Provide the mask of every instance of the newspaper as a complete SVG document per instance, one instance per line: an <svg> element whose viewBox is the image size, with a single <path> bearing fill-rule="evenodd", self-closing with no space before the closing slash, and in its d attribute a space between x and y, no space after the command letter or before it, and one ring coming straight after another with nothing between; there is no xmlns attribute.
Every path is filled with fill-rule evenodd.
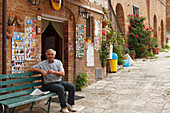
<svg viewBox="0 0 170 113"><path fill-rule="evenodd" d="M44 92L37 88L29 95L44 95L50 93L50 91L46 91Z"/></svg>

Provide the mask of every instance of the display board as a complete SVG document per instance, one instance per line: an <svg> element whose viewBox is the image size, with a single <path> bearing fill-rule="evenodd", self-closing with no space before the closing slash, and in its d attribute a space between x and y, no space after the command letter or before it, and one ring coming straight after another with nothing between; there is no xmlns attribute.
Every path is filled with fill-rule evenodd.
<svg viewBox="0 0 170 113"><path fill-rule="evenodd" d="M76 57L80 57L78 58L84 57L84 34L85 36L84 31L84 25L76 24Z"/></svg>
<svg viewBox="0 0 170 113"><path fill-rule="evenodd" d="M16 32L14 32L12 39L12 59L11 72L14 73L23 73L24 71L24 61L25 59L24 54L25 56L24 51L25 46L24 43L24 33Z"/></svg>
<svg viewBox="0 0 170 113"><path fill-rule="evenodd" d="M34 60L36 56L36 47L35 49L36 45L36 18L34 18L26 17L25 22L25 60Z"/></svg>
<svg viewBox="0 0 170 113"><path fill-rule="evenodd" d="M87 66L94 66L94 47L90 45L88 46L87 47Z"/></svg>
<svg viewBox="0 0 170 113"><path fill-rule="evenodd" d="M95 20L95 25L94 38L94 48L95 50L99 50L100 46L100 33L101 35L100 28L100 21Z"/></svg>

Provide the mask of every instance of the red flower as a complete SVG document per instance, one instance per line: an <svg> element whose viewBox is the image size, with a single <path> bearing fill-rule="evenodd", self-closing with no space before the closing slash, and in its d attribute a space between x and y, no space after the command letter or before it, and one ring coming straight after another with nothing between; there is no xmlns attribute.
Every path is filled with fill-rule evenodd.
<svg viewBox="0 0 170 113"><path fill-rule="evenodd" d="M103 30L102 33L104 35L107 33Z"/></svg>
<svg viewBox="0 0 170 113"><path fill-rule="evenodd" d="M146 43L149 44L149 42Z"/></svg>
<svg viewBox="0 0 170 113"><path fill-rule="evenodd" d="M135 37L138 37L137 33L136 35L135 33Z"/></svg>
<svg viewBox="0 0 170 113"><path fill-rule="evenodd" d="M152 33L154 31L152 28Z"/></svg>
<svg viewBox="0 0 170 113"><path fill-rule="evenodd" d="M132 28L132 26L128 27L131 28Z"/></svg>
<svg viewBox="0 0 170 113"><path fill-rule="evenodd" d="M138 14L136 14L136 17L138 17Z"/></svg>
<svg viewBox="0 0 170 113"><path fill-rule="evenodd" d="M130 14L127 16L132 16Z"/></svg>
<svg viewBox="0 0 170 113"><path fill-rule="evenodd" d="M167 37L167 40L169 40L169 37Z"/></svg>
<svg viewBox="0 0 170 113"><path fill-rule="evenodd" d="M149 30L149 28L145 29L148 30Z"/></svg>
<svg viewBox="0 0 170 113"><path fill-rule="evenodd" d="M132 22L135 23L135 21Z"/></svg>

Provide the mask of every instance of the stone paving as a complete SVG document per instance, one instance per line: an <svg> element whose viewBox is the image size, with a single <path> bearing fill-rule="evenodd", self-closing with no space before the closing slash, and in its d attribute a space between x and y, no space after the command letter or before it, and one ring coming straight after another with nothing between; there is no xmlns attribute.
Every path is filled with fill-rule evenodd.
<svg viewBox="0 0 170 113"><path fill-rule="evenodd" d="M134 65L129 67L124 68L115 73L109 73L107 77L92 84L88 87L84 88L82 92L76 92L76 95L85 96L85 98L77 100L75 106L79 111L76 113L170 113L170 51L168 52L162 52L159 54L157 59L136 59ZM51 109L50 113L60 113L59 111L60 109L59 104L53 103L51 105ZM45 113L39 109L35 108L34 109L33 113ZM20 111L16 113L27 113L28 109ZM42 102L40 105L43 107L45 102Z"/></svg>

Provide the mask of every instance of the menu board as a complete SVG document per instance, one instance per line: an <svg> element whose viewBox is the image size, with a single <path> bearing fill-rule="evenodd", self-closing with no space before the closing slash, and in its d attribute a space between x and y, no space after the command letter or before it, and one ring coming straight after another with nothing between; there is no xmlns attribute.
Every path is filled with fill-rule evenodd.
<svg viewBox="0 0 170 113"><path fill-rule="evenodd" d="M80 57L78 58L84 57L84 34L85 36L84 31L84 25L76 24L76 57Z"/></svg>
<svg viewBox="0 0 170 113"><path fill-rule="evenodd" d="M12 38L12 66L11 64L12 73L20 73L24 72L24 59L25 61L24 53L24 33L16 32L14 32L14 34Z"/></svg>
<svg viewBox="0 0 170 113"><path fill-rule="evenodd" d="M25 24L25 60L34 60L36 56L36 48L35 50L36 44L36 18L34 18L26 17Z"/></svg>

